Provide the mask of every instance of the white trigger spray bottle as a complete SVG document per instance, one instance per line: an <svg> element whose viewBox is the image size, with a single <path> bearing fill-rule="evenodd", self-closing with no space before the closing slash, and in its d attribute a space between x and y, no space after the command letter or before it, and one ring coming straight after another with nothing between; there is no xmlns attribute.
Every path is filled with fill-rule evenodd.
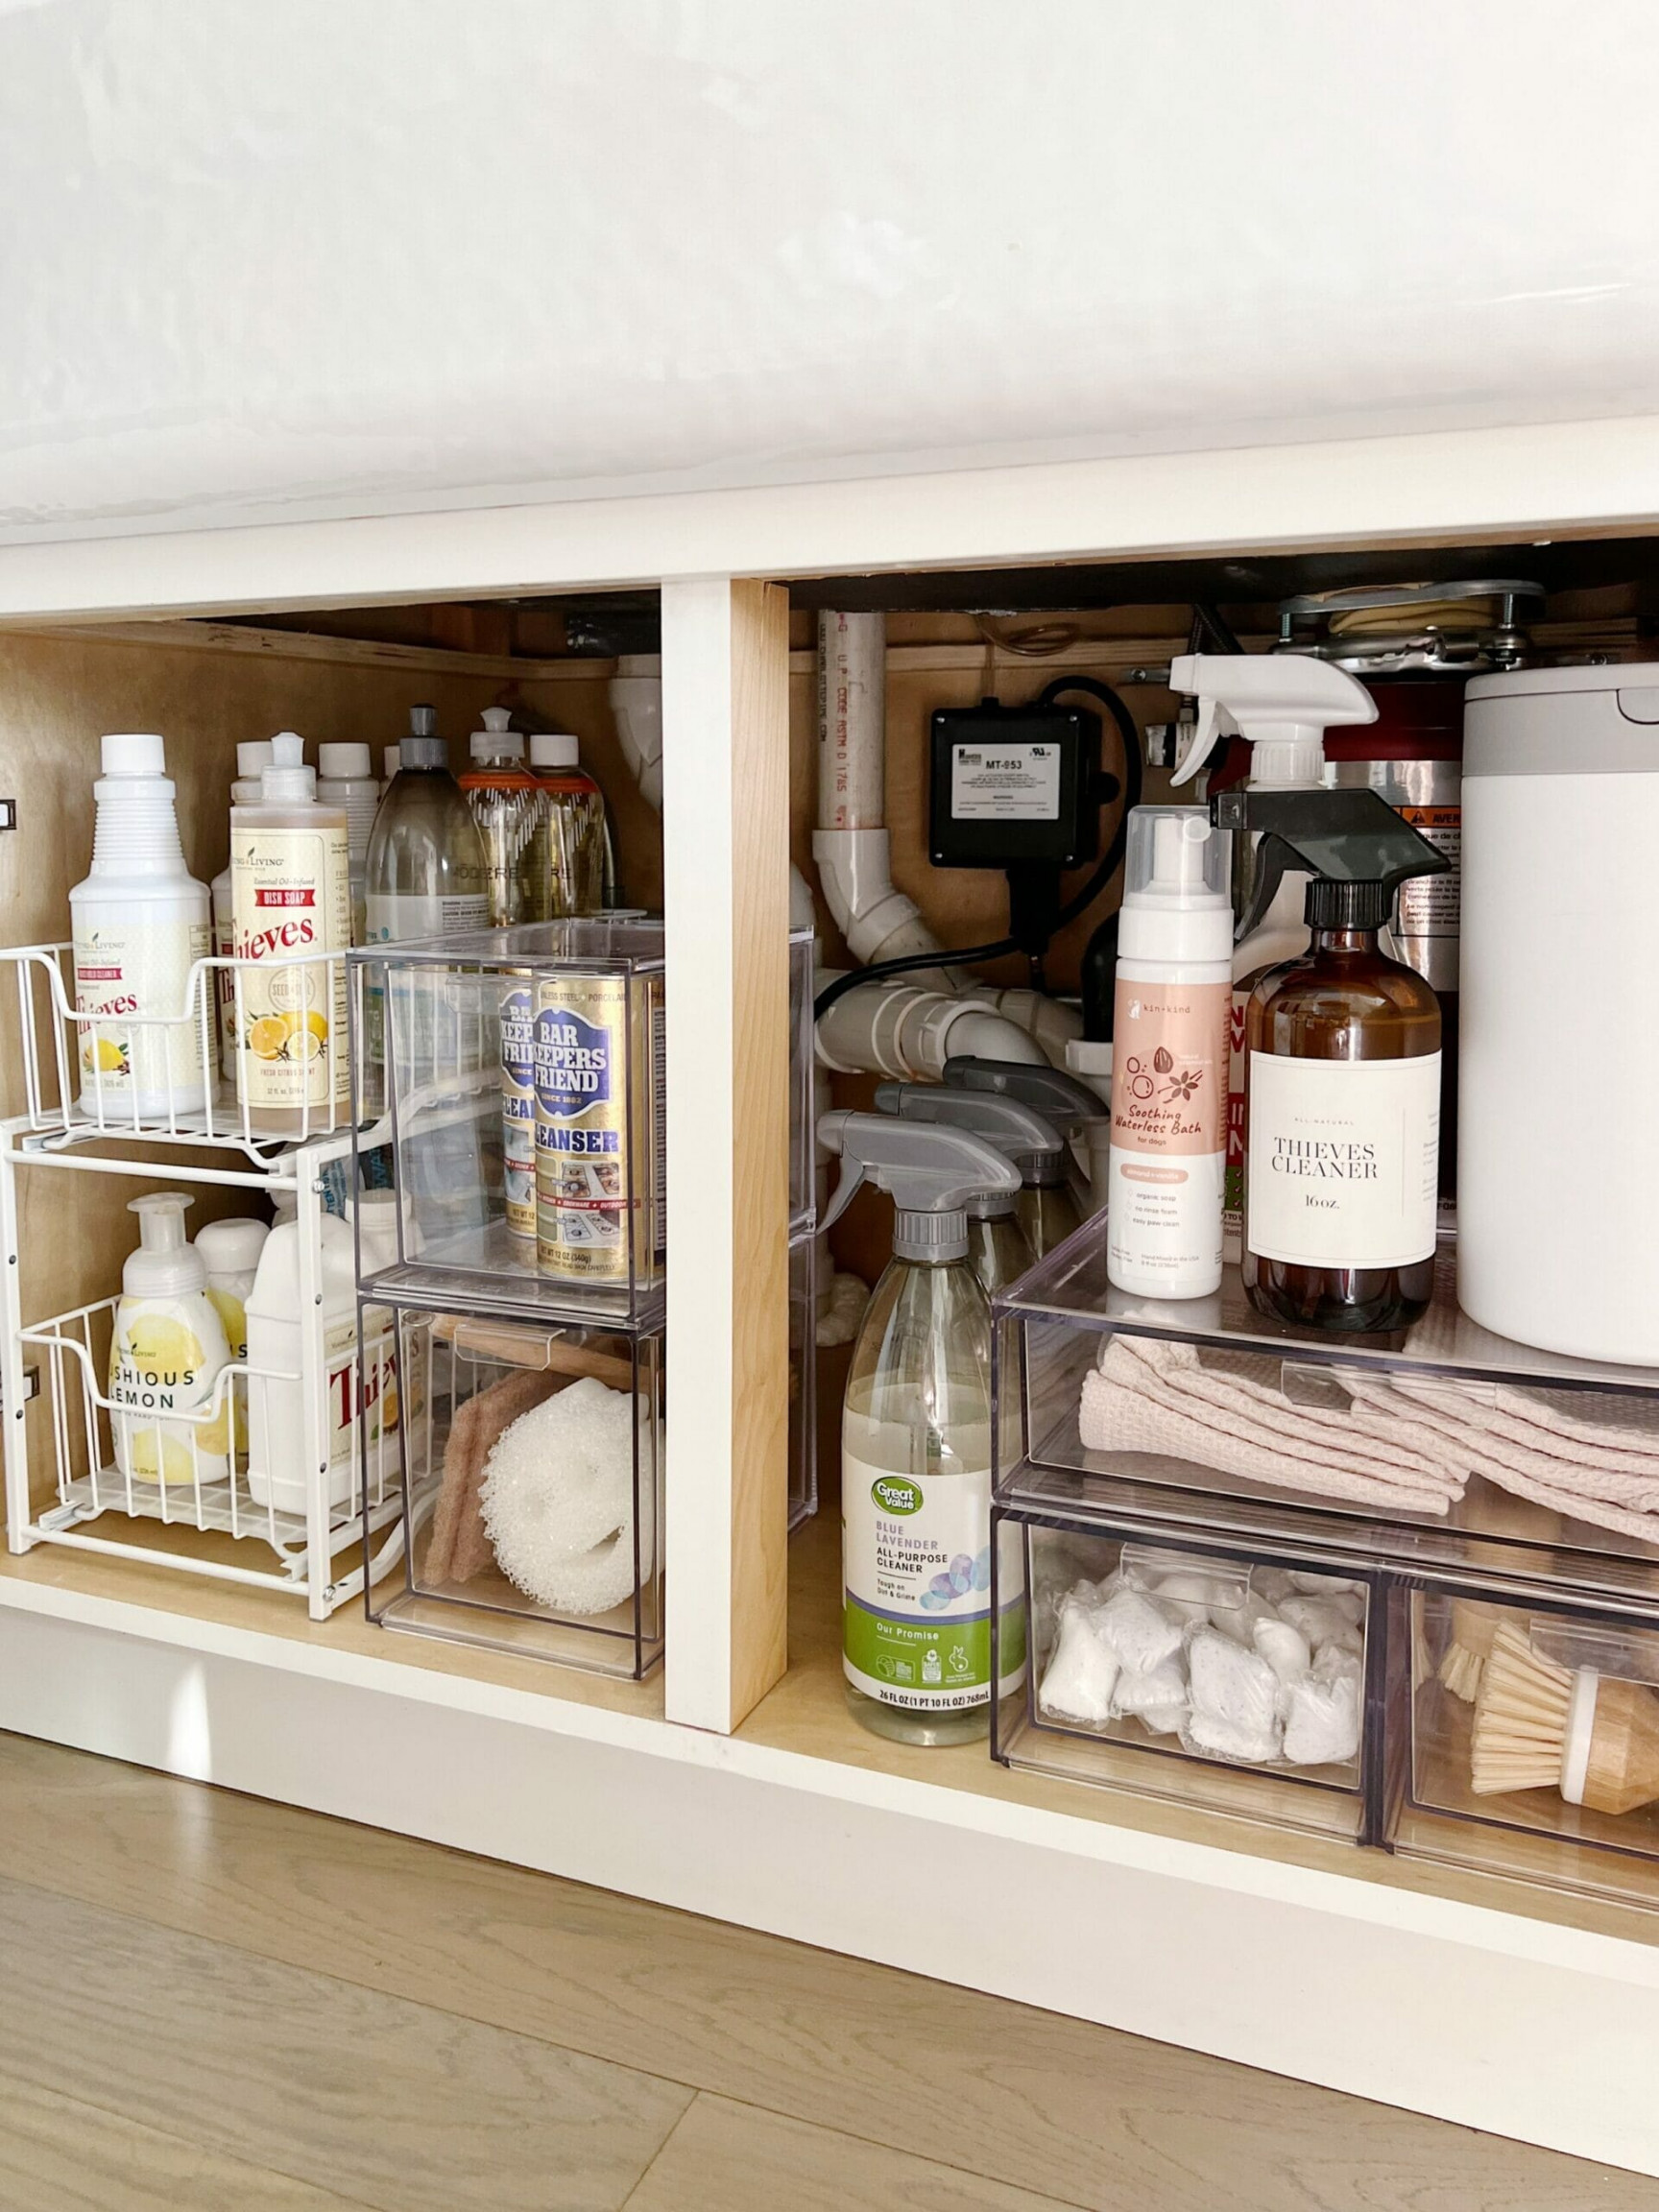
<svg viewBox="0 0 1659 2212"><path fill-rule="evenodd" d="M849 1707L876 1734L925 1746L963 1743L986 1732L992 1696L1013 1687L1022 1671L1018 1575L1003 1581L1002 1683L993 1685L991 1668L992 1313L969 1262L968 1206L980 1191L1017 1195L1021 1174L1004 1153L966 1130L837 1110L820 1118L819 1141L846 1163L823 1226L832 1225L865 1179L891 1193L897 1208L892 1260L876 1288L856 1338L844 1400L842 1481L844 1669Z"/></svg>
<svg viewBox="0 0 1659 2212"><path fill-rule="evenodd" d="M1170 778L1176 787L1196 778L1222 736L1240 735L1253 747L1246 789L1318 789L1326 786L1323 734L1328 728L1372 724L1379 717L1375 700L1354 677L1327 662L1299 655L1185 655L1171 661L1170 689L1195 698L1199 708L1190 742L1178 757ZM1307 876L1286 876L1261 923L1234 949L1225 1179L1225 1221L1235 1233L1241 1227L1244 1150L1245 1015L1255 978L1263 970L1307 952L1311 937L1304 917ZM1232 880L1236 909L1246 912L1253 889L1254 837L1233 855Z"/></svg>

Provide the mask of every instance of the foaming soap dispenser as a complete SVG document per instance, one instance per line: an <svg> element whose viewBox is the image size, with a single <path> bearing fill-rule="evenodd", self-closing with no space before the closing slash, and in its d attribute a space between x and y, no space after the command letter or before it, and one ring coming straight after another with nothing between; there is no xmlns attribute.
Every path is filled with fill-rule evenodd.
<svg viewBox="0 0 1659 2212"><path fill-rule="evenodd" d="M140 1246L126 1260L111 1345L109 1386L116 1462L122 1474L134 1481L165 1485L215 1482L229 1474L231 1407L228 1382L216 1406L212 1405L221 1373L231 1359L225 1330L208 1291L206 1262L185 1238L183 1215L192 1199L180 1192L163 1190L130 1203L140 1223Z"/></svg>
<svg viewBox="0 0 1659 2212"><path fill-rule="evenodd" d="M968 1205L982 1190L1014 1196L1021 1175L1002 1152L966 1130L836 1110L819 1121L819 1141L845 1165L823 1226L832 1226L865 1179L892 1194L897 1209L892 1259L876 1288L855 1341L843 1406L843 1646L848 1702L854 1717L875 1733L926 1747L966 1742L986 1732L991 1695L990 1523L992 1437L990 1306L969 1262ZM1004 1691L1017 1683L1024 1665L1017 1632L1003 1639ZM1018 1574L1004 1591L1011 1622L1019 1618Z"/></svg>
<svg viewBox="0 0 1659 2212"><path fill-rule="evenodd" d="M1250 771L1244 789L1264 792L1325 788L1325 733L1330 728L1370 725L1379 718L1376 700L1352 675L1322 661L1300 656L1187 655L1171 661L1170 687L1197 701L1189 742L1178 755L1170 779L1177 787L1197 778L1222 737L1238 734L1250 744ZM1236 1231L1241 1216L1243 1170L1244 1028L1250 987L1262 970L1303 953L1310 944L1303 899L1306 877L1289 870L1280 880L1276 897L1254 908L1256 836L1238 837L1232 857L1232 884L1238 906L1253 906L1257 919L1235 942L1228 1096L1225 1219Z"/></svg>
<svg viewBox="0 0 1659 2212"><path fill-rule="evenodd" d="M1233 924L1229 841L1201 808L1142 806L1130 812L1116 984L1107 1246L1107 1277L1117 1288L1147 1297L1206 1298L1220 1288L1231 1020Z"/></svg>

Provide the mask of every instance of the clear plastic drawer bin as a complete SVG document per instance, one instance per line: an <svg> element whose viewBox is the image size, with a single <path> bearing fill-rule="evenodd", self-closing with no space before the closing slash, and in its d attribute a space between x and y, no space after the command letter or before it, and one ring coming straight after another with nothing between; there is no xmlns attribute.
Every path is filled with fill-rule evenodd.
<svg viewBox="0 0 1659 2212"><path fill-rule="evenodd" d="M666 1227L662 931L655 923L578 920L370 948L351 955L359 1123L385 1113L390 1136L366 1166L369 1181L388 1175L400 1199L397 1256L376 1278L382 1287L482 1310L640 1322L661 1305Z"/></svg>
<svg viewBox="0 0 1659 2212"><path fill-rule="evenodd" d="M1477 1328L1455 1307L1454 1253L1442 1252L1431 1310L1409 1330L1380 1337L1297 1331L1255 1312L1232 1265L1216 1296L1177 1302L1131 1297L1106 1282L1103 1225L1092 1220L998 1301L998 1495L1007 1501L1081 1509L1345 1553L1362 1564L1505 1577L1598 1602L1659 1601L1659 1372L1602 1365L1535 1352Z"/></svg>
<svg viewBox="0 0 1659 2212"><path fill-rule="evenodd" d="M1397 1852L1659 1908L1659 1623L1508 1599L1473 1586L1432 1585L1397 1591L1393 1600L1402 1670L1409 1672L1409 1757L1390 1825Z"/></svg>
<svg viewBox="0 0 1659 2212"><path fill-rule="evenodd" d="M1010 1767L1196 1805L1245 1818L1357 1841L1372 1839L1367 1767L1380 1743L1382 1658L1376 1580L1292 1559L1166 1543L1063 1518L997 1508L998 1578L1022 1573L1025 1620L1003 1623L1000 1590L992 1608L998 1640L1022 1633L1027 1662L1022 1688L1000 1701L993 1716L993 1755ZM999 1652L993 1672L1000 1680L1013 1670Z"/></svg>
<svg viewBox="0 0 1659 2212"><path fill-rule="evenodd" d="M661 1335L487 1317L399 1303L393 1308L402 1361L429 1376L431 1472L410 1461L400 1468L398 1563L367 1591L368 1617L385 1627L631 1677L650 1672L662 1650L663 1371Z"/></svg>

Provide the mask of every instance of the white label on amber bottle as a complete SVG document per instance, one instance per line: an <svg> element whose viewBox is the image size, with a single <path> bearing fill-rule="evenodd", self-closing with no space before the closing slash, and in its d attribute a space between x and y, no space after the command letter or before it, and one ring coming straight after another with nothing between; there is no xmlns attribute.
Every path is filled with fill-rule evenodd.
<svg viewBox="0 0 1659 2212"><path fill-rule="evenodd" d="M1441 1054L1396 1060L1336 1061L1298 1058L1253 1051L1249 1061L1245 1243L1251 1254L1295 1265L1383 1268L1407 1265L1431 1257L1434 1251Z"/></svg>

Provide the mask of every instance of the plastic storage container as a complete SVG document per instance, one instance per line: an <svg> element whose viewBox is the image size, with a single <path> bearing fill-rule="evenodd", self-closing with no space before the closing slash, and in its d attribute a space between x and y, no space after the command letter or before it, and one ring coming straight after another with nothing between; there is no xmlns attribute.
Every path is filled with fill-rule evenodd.
<svg viewBox="0 0 1659 2212"><path fill-rule="evenodd" d="M817 1296L816 1232L810 1225L792 1239L789 1252L789 1525L792 1531L818 1509L816 1346Z"/></svg>
<svg viewBox="0 0 1659 2212"><path fill-rule="evenodd" d="M1389 1839L1396 1852L1659 1909L1659 1622L1543 1602L1519 1603L1472 1584L1447 1583L1397 1588L1391 1599L1390 1638L1399 1683L1397 1724L1407 1740L1390 1807Z"/></svg>
<svg viewBox="0 0 1659 2212"><path fill-rule="evenodd" d="M999 1648L1010 1633L1023 1642L1024 1686L994 1708L992 1755L1009 1767L1198 1805L1208 1810L1351 1841L1376 1840L1384 1657L1377 1577L1275 1551L1169 1543L1090 1522L999 1507L994 1512L996 1679L1017 1671L1022 1653ZM1023 1581L1024 1608L1003 1617L1009 1577Z"/></svg>
<svg viewBox="0 0 1659 2212"><path fill-rule="evenodd" d="M1544 1596L1596 1603L1659 1602L1659 1513L1643 1508L1659 1495L1659 1372L1577 1361L1533 1351L1483 1332L1456 1309L1451 1253L1442 1253L1431 1310L1418 1324L1387 1336L1323 1336L1264 1318L1249 1307L1234 1265L1214 1299L1161 1303L1118 1292L1107 1283L1100 1226L1091 1222L998 1302L998 1492L1006 1502L1087 1511L1348 1556L1360 1566L1503 1576Z"/></svg>
<svg viewBox="0 0 1659 2212"><path fill-rule="evenodd" d="M397 1302L393 1321L399 1368L430 1377L432 1474L406 1458L400 1476L398 1565L366 1592L369 1620L394 1629L635 1678L648 1673L662 1654L662 1336L492 1318Z"/></svg>
<svg viewBox="0 0 1659 2212"><path fill-rule="evenodd" d="M658 923L574 920L367 949L353 956L358 1038L375 1036L367 1009L383 1005L392 1183L400 1200L397 1255L373 1275L376 1288L474 1310L639 1323L661 1308L665 1240L662 932ZM377 1091L380 1075L367 1051L359 1055L359 1081Z"/></svg>

